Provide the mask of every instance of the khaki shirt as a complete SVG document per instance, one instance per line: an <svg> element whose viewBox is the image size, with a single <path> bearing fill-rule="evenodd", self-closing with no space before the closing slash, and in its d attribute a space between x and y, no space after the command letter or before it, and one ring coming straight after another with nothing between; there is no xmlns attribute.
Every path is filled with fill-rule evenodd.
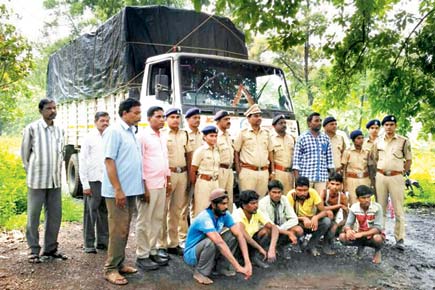
<svg viewBox="0 0 435 290"><path fill-rule="evenodd" d="M343 136L337 135L337 134L332 137L329 137L331 142L332 155L333 157L334 166L336 169L341 167L341 161L342 155L344 151L346 148L346 144L344 140Z"/></svg>
<svg viewBox="0 0 435 290"><path fill-rule="evenodd" d="M291 167L293 163L293 158L295 142L294 138L290 134L286 134L282 138L278 133L274 132L271 135L271 141L273 150L274 162L279 165L286 167Z"/></svg>
<svg viewBox="0 0 435 290"><path fill-rule="evenodd" d="M250 126L241 131L236 138L234 144L234 150L240 153L240 160L241 162L260 167L267 166L269 165L268 155L273 149L270 139L268 130L261 128L256 135L253 130Z"/></svg>
<svg viewBox="0 0 435 290"><path fill-rule="evenodd" d="M377 139L374 140L370 140L368 137L364 142L362 147L363 149L368 151L371 152L373 147L374 143Z"/></svg>
<svg viewBox="0 0 435 290"><path fill-rule="evenodd" d="M368 172L368 166L372 164L369 151L362 149L360 151L356 150L354 146L353 146L349 149L345 150L342 157L341 162L342 168L346 168L346 172L354 173L358 174L359 173L363 173Z"/></svg>
<svg viewBox="0 0 435 290"><path fill-rule="evenodd" d="M210 175L214 177L218 176L219 170L220 159L219 152L217 146L211 147L205 143L196 150L193 154L192 161L192 165L198 167L198 174L203 174Z"/></svg>
<svg viewBox="0 0 435 290"><path fill-rule="evenodd" d="M181 129L176 132L172 130L169 130L166 132L167 136L167 144L169 164L170 167L183 167L187 165L186 160L186 153L193 151L190 145L187 131Z"/></svg>
<svg viewBox="0 0 435 290"><path fill-rule="evenodd" d="M220 130L219 129L217 141L217 145L220 156L220 162L223 164L232 165L234 161L234 150L231 138L227 130L224 134L224 132Z"/></svg>
<svg viewBox="0 0 435 290"><path fill-rule="evenodd" d="M193 132L189 127L187 130L189 137L189 141L192 151L194 151L200 147L203 143L203 137L202 133L198 130L197 132Z"/></svg>
<svg viewBox="0 0 435 290"><path fill-rule="evenodd" d="M409 140L406 138L397 134L395 134L391 140L387 140L385 135L381 136L376 140L372 150L373 159L377 162L377 169L388 171L404 171L404 160L412 160L411 147Z"/></svg>

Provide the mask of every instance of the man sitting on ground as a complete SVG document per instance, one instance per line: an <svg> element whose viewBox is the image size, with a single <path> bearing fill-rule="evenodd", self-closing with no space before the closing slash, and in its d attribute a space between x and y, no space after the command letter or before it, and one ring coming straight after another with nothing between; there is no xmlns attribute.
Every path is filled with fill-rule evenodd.
<svg viewBox="0 0 435 290"><path fill-rule="evenodd" d="M340 233L341 233L347 217L349 209L348 208L348 200L345 193L342 192L343 186L343 179L342 175L338 173L335 173L331 175L330 174L327 185L327 189L320 194L329 218L331 219L331 226L325 237L324 242L323 251L327 254L331 255L335 255L335 252L332 248L335 237Z"/></svg>
<svg viewBox="0 0 435 290"><path fill-rule="evenodd" d="M358 202L352 205L343 231L339 237L340 241L345 245L358 247L358 256L362 256L363 252L365 246L371 247L375 249L375 253L372 262L378 265L381 261L381 249L384 244L385 236L383 232L383 213L380 204L371 201L371 197L373 193L372 189L365 185L361 185L356 188L356 193ZM353 229L353 225L358 221L359 229L356 233Z"/></svg>
<svg viewBox="0 0 435 290"><path fill-rule="evenodd" d="M200 284L212 284L213 280L208 277L211 273L215 264L217 272L227 276L233 276L237 273L230 269L228 263L238 272L245 275L245 279L249 279L252 274L252 266L249 257L246 241L240 229L240 225L235 223L231 215L228 211L228 197L226 193L223 189L215 189L210 196L210 206L198 214L191 225L188 231L186 245L184 253L184 261L188 264L195 267L193 278ZM244 268L239 264L234 255L238 244L244 259ZM223 227L230 229L222 234L221 233Z"/></svg>
<svg viewBox="0 0 435 290"><path fill-rule="evenodd" d="M283 184L278 180L273 180L268 183L268 194L259 201L259 209L272 221L277 225L280 233L278 241L278 245L286 245L289 243L296 245L299 237L303 235L303 231L302 227L298 225L298 218L295 213L293 208L290 205L286 196L282 196L283 190ZM283 257L286 259L290 259L290 254L287 247L283 247Z"/></svg>
<svg viewBox="0 0 435 290"><path fill-rule="evenodd" d="M320 254L316 248L321 237L327 232L331 225L331 221L328 217L322 201L319 195L315 189L309 187L310 182L307 177L300 176L296 181L294 190L290 191L287 196L291 206L293 206L299 221L299 225L303 228L305 234L312 234L307 246L302 249L314 256L319 256Z"/></svg>
<svg viewBox="0 0 435 290"><path fill-rule="evenodd" d="M278 226L276 226L269 220L265 214L258 210L258 203L259 195L253 190L245 190L240 193L239 199L241 206L235 213L236 218L240 222L242 231L248 244L252 251L252 260L255 265L262 268L269 268L269 264L262 261L266 260L270 263L276 262L276 246L279 234ZM268 246L269 248L267 252L263 249Z"/></svg>

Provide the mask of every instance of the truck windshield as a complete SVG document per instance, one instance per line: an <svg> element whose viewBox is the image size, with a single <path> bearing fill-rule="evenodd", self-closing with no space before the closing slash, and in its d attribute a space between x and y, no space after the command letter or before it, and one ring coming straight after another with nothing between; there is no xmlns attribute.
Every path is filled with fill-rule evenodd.
<svg viewBox="0 0 435 290"><path fill-rule="evenodd" d="M288 96L283 72L279 69L273 67L240 62L230 62L226 60L209 59L205 58L181 57L180 60L181 84L182 105L208 106L231 107L244 110L252 104L257 103L263 109L289 111L293 111Z"/></svg>

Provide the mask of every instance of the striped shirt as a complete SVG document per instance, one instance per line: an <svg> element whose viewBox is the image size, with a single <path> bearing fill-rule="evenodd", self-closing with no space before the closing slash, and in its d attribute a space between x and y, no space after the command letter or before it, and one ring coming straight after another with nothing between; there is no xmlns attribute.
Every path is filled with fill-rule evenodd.
<svg viewBox="0 0 435 290"><path fill-rule="evenodd" d="M28 125L24 130L23 138L21 146L21 157L27 174L26 183L29 188L36 189L59 188L61 187L61 169L63 157L62 151L63 149L64 138L63 137L64 133L62 129L55 125L49 126L42 118Z"/></svg>
<svg viewBox="0 0 435 290"><path fill-rule="evenodd" d="M379 231L383 232L383 212L380 204L372 201L369 207L366 212L360 207L360 203L358 202L352 205L349 210L349 214L345 226L349 227L353 227L354 223L358 221L359 228L359 232L366 231L370 230L371 228L375 228L379 229Z"/></svg>
<svg viewBox="0 0 435 290"><path fill-rule="evenodd" d="M333 169L334 167L330 138L323 133L319 133L318 137L314 137L310 131L308 131L299 136L295 145L294 154L293 169L298 170L299 172L299 176L305 176L312 182L326 182L328 179L328 169Z"/></svg>

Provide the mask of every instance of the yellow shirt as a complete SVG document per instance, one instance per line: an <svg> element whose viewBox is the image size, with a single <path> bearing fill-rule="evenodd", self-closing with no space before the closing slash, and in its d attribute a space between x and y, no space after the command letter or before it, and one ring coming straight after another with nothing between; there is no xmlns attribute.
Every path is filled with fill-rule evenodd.
<svg viewBox="0 0 435 290"><path fill-rule="evenodd" d="M295 205L295 200L293 196L297 196L296 195L295 189L291 190L287 195L290 204L294 209L298 217L313 217L317 212L317 205L321 203L322 201L320 197L320 196L315 189L311 188L309 188L309 197L302 204L300 201L296 201Z"/></svg>
<svg viewBox="0 0 435 290"><path fill-rule="evenodd" d="M236 212L235 214L234 212L235 220L238 222L242 223L244 226L246 231L250 237L254 236L263 226L270 222L271 222L264 213L263 213L259 210L258 209L256 213L251 216L251 220L249 222L242 208L238 208Z"/></svg>

